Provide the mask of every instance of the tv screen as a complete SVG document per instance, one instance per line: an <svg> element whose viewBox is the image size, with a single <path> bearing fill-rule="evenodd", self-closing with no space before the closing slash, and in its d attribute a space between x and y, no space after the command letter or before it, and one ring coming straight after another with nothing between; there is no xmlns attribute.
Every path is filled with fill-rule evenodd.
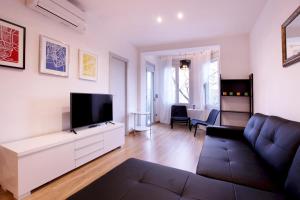
<svg viewBox="0 0 300 200"><path fill-rule="evenodd" d="M73 129L86 126L93 125L104 122L112 121L113 119L113 106L112 102L113 98L112 95L106 94L93 94L75 93L71 93L70 95L71 117L71 129Z"/></svg>

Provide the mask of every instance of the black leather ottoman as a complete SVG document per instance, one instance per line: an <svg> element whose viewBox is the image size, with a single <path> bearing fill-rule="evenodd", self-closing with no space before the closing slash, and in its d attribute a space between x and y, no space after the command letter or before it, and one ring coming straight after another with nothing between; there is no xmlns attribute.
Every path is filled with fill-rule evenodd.
<svg viewBox="0 0 300 200"><path fill-rule="evenodd" d="M135 159L129 159L105 175L88 186L67 199L72 200L221 200L260 200L274 200L285 199L282 194L273 193L238 185L228 182L208 178L184 171L148 162Z"/></svg>

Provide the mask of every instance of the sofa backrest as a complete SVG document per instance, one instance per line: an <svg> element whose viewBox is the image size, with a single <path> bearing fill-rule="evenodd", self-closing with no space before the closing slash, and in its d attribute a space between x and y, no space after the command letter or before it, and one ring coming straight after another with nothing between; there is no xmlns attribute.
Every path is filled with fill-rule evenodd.
<svg viewBox="0 0 300 200"><path fill-rule="evenodd" d="M280 179L282 180L286 178L287 174L293 160L298 147L300 143L300 123L291 121L273 116L269 116L265 121L257 138L255 145L255 149L258 154L269 164Z"/></svg>
<svg viewBox="0 0 300 200"><path fill-rule="evenodd" d="M291 167L289 171L288 176L285 183L285 190L290 199L300 199L300 147L298 147L298 149L293 161Z"/></svg>
<svg viewBox="0 0 300 200"><path fill-rule="evenodd" d="M244 136L245 138L250 144L254 149L255 145L255 144L262 127L267 117L268 116L258 113L256 113L256 114L252 116L248 122L246 127L244 131Z"/></svg>

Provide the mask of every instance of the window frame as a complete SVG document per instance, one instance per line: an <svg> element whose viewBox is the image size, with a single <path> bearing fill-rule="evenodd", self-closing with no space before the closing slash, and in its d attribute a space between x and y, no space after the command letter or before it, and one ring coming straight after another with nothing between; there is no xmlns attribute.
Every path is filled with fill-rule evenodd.
<svg viewBox="0 0 300 200"><path fill-rule="evenodd" d="M179 100L179 73L180 67L178 66L174 66L175 68L175 90L176 104L181 105L183 105L190 106L193 101L192 100L193 92L192 94L193 89L191 76L192 76L192 69L190 65L189 68L189 98L188 103L180 103Z"/></svg>

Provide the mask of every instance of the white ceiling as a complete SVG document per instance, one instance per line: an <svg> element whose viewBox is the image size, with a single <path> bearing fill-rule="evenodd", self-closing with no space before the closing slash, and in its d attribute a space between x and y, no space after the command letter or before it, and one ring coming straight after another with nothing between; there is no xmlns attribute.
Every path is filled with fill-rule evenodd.
<svg viewBox="0 0 300 200"><path fill-rule="evenodd" d="M247 33L251 30L260 12L264 6L267 0L69 0L72 1L79 2L90 18L99 24L99 30L104 27L108 26L111 31L118 34L127 39L136 46L142 46L155 45L165 43L180 42L220 36ZM184 19L180 22L176 16L179 11L184 13ZM157 16L163 17L163 23L159 24L156 21Z"/></svg>

